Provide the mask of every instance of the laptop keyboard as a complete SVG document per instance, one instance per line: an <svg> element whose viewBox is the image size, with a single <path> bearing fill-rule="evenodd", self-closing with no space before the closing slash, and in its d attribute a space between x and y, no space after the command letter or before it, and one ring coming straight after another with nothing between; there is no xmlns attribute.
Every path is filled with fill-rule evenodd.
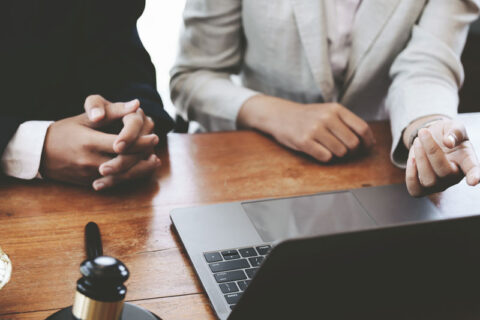
<svg viewBox="0 0 480 320"><path fill-rule="evenodd" d="M236 304L247 287L261 264L271 249L271 245L261 245L261 246L210 252L204 253L204 257L222 293L227 303L233 308Z"/></svg>

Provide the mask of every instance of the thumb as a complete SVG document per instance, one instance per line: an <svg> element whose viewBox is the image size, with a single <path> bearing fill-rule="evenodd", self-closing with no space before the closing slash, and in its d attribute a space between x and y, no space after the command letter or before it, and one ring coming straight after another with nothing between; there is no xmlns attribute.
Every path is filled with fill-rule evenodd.
<svg viewBox="0 0 480 320"><path fill-rule="evenodd" d="M91 122L96 123L102 120L105 116L105 105L109 102L99 95L91 95L86 98L84 106L84 109L88 118Z"/></svg>
<svg viewBox="0 0 480 320"><path fill-rule="evenodd" d="M88 118L91 122L89 126L94 128L106 125L116 120L122 119L126 115L130 113L136 112L140 107L140 103L138 99L133 100L125 103L121 102L117 103L112 103L108 101L104 100L104 103L91 103L85 104L85 108Z"/></svg>
<svg viewBox="0 0 480 320"><path fill-rule="evenodd" d="M468 140L468 137L465 126L462 123L455 121L449 125L448 124L444 131L445 132L443 140L444 145L449 148L454 148L461 144L463 142Z"/></svg>
<svg viewBox="0 0 480 320"><path fill-rule="evenodd" d="M104 122L109 123L113 121L121 119L128 114L136 112L140 106L140 102L138 99L134 99L134 100L127 102L110 103L105 106L105 115Z"/></svg>

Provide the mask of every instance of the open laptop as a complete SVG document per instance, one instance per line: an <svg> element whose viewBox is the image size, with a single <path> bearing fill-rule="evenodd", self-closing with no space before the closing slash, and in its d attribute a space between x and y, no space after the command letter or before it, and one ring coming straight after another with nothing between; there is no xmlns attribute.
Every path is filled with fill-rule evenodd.
<svg viewBox="0 0 480 320"><path fill-rule="evenodd" d="M427 198L417 199L410 197L404 185L393 185L280 199L238 202L172 210L171 218L219 319L306 319L310 318L341 319L369 315L375 316L389 313L389 319L403 310L420 310L418 314L428 315L434 303L427 297L435 297L439 303L449 299L456 306L469 301L462 299L459 303L454 297L462 297L466 276L476 284L471 267L478 266L477 251L469 250L480 237L480 222L478 218L463 218L473 220L448 220ZM425 295L423 309L418 306L420 293ZM398 272L395 266L405 271L398 276L389 272ZM458 279L452 282L451 272L455 273ZM456 290L447 294L442 288ZM419 223L436 220L445 221L433 223ZM402 300L400 293L411 298ZM428 284L432 291L423 288ZM406 318L415 319L411 313Z"/></svg>

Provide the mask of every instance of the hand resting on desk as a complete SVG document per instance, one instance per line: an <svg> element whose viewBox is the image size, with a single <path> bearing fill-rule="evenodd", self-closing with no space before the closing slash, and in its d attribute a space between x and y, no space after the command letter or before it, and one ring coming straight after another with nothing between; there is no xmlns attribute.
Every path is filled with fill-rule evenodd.
<svg viewBox="0 0 480 320"><path fill-rule="evenodd" d="M274 97L258 95L247 100L240 110L238 117L238 122L240 126L257 129L271 135L280 143L294 150L303 152L324 163L329 162L335 157L342 158L353 153L361 147L371 147L375 142L371 129L365 121L340 104L330 103L302 104Z"/></svg>

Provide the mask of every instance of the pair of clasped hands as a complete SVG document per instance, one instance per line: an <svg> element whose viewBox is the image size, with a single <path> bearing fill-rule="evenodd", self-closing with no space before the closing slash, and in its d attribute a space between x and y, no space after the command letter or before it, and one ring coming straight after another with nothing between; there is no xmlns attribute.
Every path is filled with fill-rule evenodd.
<svg viewBox="0 0 480 320"><path fill-rule="evenodd" d="M342 158L354 153L361 147L370 148L375 142L373 134L368 124L362 119L340 104L332 103L302 104L263 95L253 97L246 102L240 111L238 121L240 126L256 129L268 133L281 143L295 150L306 153L321 162L326 163L335 158ZM406 182L409 193L417 197L441 191L459 182L466 176L467 183L472 186L479 184L480 180L480 166L473 147L468 138L464 125L458 122L442 116L430 116L431 122L427 118L419 119L411 123L404 131L403 142L409 150L409 154L406 171ZM418 135L411 145L409 139L419 127Z"/></svg>
<svg viewBox="0 0 480 320"><path fill-rule="evenodd" d="M103 190L133 179L146 177L162 164L154 152L154 148L159 142L159 137L153 133L154 129L154 123L152 119L145 115L138 100L122 103L112 103L97 95L87 97L85 104L85 113L55 122L49 127L45 140L40 171L43 177L60 181L83 185L91 185L97 191ZM104 132L108 127L123 122L123 127L117 135Z"/></svg>

